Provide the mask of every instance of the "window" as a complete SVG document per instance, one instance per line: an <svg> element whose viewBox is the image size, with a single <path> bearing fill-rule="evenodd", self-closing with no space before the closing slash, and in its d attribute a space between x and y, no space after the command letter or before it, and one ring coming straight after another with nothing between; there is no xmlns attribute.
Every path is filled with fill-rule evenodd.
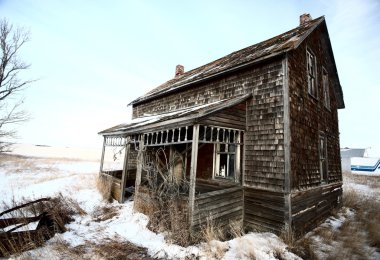
<svg viewBox="0 0 380 260"><path fill-rule="evenodd" d="M316 60L314 55L309 51L307 51L307 67L308 85L308 93L314 97L316 98L317 97L316 78Z"/></svg>
<svg viewBox="0 0 380 260"><path fill-rule="evenodd" d="M320 134L319 141L319 152L320 166L321 182L326 182L328 177L328 173L327 156L327 140L325 135L324 134Z"/></svg>
<svg viewBox="0 0 380 260"><path fill-rule="evenodd" d="M235 179L235 175L236 153L236 145L234 144L216 144L216 148L215 169L215 177L218 178L222 178Z"/></svg>
<svg viewBox="0 0 380 260"><path fill-rule="evenodd" d="M329 80L327 71L323 68L322 71L322 80L323 84L324 100L324 104L326 108L330 110L330 102L329 85Z"/></svg>

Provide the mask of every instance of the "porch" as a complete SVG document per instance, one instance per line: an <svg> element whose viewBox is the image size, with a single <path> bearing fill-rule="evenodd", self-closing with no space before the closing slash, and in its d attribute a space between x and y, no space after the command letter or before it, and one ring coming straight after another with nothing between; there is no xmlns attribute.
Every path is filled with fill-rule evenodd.
<svg viewBox="0 0 380 260"><path fill-rule="evenodd" d="M208 216L226 226L230 220L241 220L243 216L243 193L241 185L242 159L246 112L246 106L245 102L250 96L244 96L239 98L191 109L190 111L182 111L154 118L148 118L131 125L122 125L103 131L104 141L100 172L100 174L112 179L112 194L119 202L123 202L133 190L135 202L148 203L152 189L164 189L163 185L171 185L169 190L174 187L179 196L181 203L188 214L192 227L203 225ZM119 168L105 168L106 149L111 147L120 159Z"/></svg>

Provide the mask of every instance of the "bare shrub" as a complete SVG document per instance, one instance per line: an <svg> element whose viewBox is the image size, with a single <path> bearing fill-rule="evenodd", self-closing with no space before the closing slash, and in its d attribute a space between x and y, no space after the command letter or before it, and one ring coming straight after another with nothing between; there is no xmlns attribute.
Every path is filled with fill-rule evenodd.
<svg viewBox="0 0 380 260"><path fill-rule="evenodd" d="M135 204L135 208L149 217L149 228L156 232L167 231L167 238L171 241L183 246L191 244L192 239L187 207L187 200L182 196L188 193L189 184L185 177L181 178L179 176L175 177L172 170L177 161L180 156L175 157L172 162L168 160L166 151L161 148L156 150L139 151L140 155L144 152L144 161L139 163L141 163L146 174L145 182L139 189L138 195L134 198Z"/></svg>
<svg viewBox="0 0 380 260"><path fill-rule="evenodd" d="M96 186L98 190L102 196L104 200L108 202L112 202L113 201L112 194L112 179L113 178L102 175L99 175L96 181Z"/></svg>

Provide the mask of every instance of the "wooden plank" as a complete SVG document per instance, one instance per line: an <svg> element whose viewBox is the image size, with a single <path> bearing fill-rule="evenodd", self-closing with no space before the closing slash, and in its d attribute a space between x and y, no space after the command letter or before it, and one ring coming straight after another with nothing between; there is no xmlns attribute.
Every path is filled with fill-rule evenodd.
<svg viewBox="0 0 380 260"><path fill-rule="evenodd" d="M144 160L144 137L142 137L141 140L139 147L139 151L138 152L136 161L137 161L136 177L135 184L135 197L138 198L138 195L141 182L142 168L142 164ZM134 207L136 210L136 205L134 202Z"/></svg>
<svg viewBox="0 0 380 260"><path fill-rule="evenodd" d="M106 137L104 135L103 140L102 152L101 156L100 167L99 173L102 173L103 169L104 160L105 150Z"/></svg>
<svg viewBox="0 0 380 260"><path fill-rule="evenodd" d="M240 197L235 197L230 199L224 198L223 198L219 201L215 201L215 203L211 203L200 205L196 205L195 207L194 214L199 214L203 212L209 212L214 210L218 210L230 205L237 205L242 204L241 199Z"/></svg>
<svg viewBox="0 0 380 260"><path fill-rule="evenodd" d="M189 214L190 218L189 222L191 227L193 224L193 214L194 210L195 192L196 177L197 163L198 151L199 131L199 125L197 124L193 126L193 133L192 148L191 152L190 173L190 177L189 198Z"/></svg>
<svg viewBox="0 0 380 260"><path fill-rule="evenodd" d="M220 223L227 222L227 223L232 220L242 219L242 215L243 207L241 206L235 208L222 211L215 214L209 215L201 215L203 216L196 215L196 217L194 220L194 225L203 225L207 223L210 219L215 223ZM235 219L232 219L232 217L235 217Z"/></svg>
<svg viewBox="0 0 380 260"><path fill-rule="evenodd" d="M229 188L215 191L209 192L202 194L196 196L196 201L202 200L202 199L211 197L216 196L222 194L238 191L241 191L242 189L242 187L231 187L233 188Z"/></svg>
<svg viewBox="0 0 380 260"><path fill-rule="evenodd" d="M236 191L238 192L232 192L224 194L218 196L214 196L206 198L204 198L200 200L196 200L195 202L198 207L203 207L204 205L217 203L218 200L229 200L235 198L240 198L241 202L243 198L243 195L241 191Z"/></svg>
<svg viewBox="0 0 380 260"><path fill-rule="evenodd" d="M130 145L129 140L130 142L130 137L127 137L125 147L125 153L123 167L121 185L121 191L120 195L119 202L124 203L125 199L125 193L126 183L128 179L128 165L130 150Z"/></svg>

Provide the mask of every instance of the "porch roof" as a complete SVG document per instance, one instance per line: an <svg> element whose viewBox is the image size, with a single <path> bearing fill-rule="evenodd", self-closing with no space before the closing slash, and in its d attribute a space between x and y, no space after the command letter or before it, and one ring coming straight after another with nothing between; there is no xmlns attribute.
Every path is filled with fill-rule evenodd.
<svg viewBox="0 0 380 260"><path fill-rule="evenodd" d="M199 120L207 117L215 113L238 104L245 101L253 95L247 94L230 99L226 99L203 105L195 106L166 113L154 115L150 115L143 117L133 119L129 122L124 124L120 124L102 131L97 134L106 136L117 135L127 135L145 132L159 128L165 127L194 124Z"/></svg>

